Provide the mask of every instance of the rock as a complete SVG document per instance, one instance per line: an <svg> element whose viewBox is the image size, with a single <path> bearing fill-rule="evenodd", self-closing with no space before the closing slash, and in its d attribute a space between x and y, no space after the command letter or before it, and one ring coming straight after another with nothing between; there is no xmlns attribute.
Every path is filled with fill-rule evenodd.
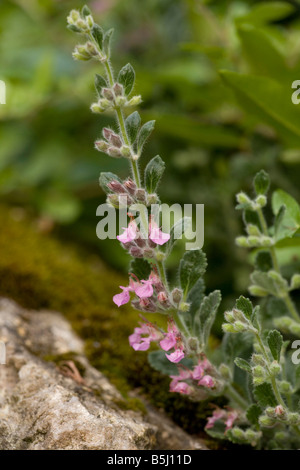
<svg viewBox="0 0 300 470"><path fill-rule="evenodd" d="M146 404L147 414L143 415L135 411L122 409L123 398L114 386L98 371L91 366L85 356L83 343L75 334L66 320L59 313L29 311L6 299L0 299L0 341L6 344L6 364L0 366L0 449L5 450L27 449L32 450L53 449L80 450L135 450L158 449L205 449L204 444L198 439L191 437L178 427L163 414ZM65 357L58 365L44 358Z"/></svg>

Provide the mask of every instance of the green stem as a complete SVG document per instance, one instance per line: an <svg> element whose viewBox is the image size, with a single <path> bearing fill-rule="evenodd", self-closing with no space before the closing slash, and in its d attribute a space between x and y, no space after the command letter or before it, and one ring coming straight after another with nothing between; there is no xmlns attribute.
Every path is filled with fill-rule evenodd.
<svg viewBox="0 0 300 470"><path fill-rule="evenodd" d="M246 410L248 407L249 406L246 400L234 389L232 385L227 385L225 391L225 395L231 400L238 405L241 409Z"/></svg>
<svg viewBox="0 0 300 470"><path fill-rule="evenodd" d="M295 307L288 291L287 290L283 299L291 315L295 320L295 321L300 322L299 315ZM276 272L277 271L281 276L281 272L276 253L274 246L270 247L269 246L269 251L272 258L273 266ZM265 236L269 236L268 228L267 225L262 209L259 209L258 212L259 219L262 227L263 233Z"/></svg>

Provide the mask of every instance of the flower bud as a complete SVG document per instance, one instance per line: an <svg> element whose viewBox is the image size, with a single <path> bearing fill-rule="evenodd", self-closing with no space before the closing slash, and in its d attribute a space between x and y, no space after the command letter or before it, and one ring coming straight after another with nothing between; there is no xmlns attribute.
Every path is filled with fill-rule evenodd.
<svg viewBox="0 0 300 470"><path fill-rule="evenodd" d="M107 88L102 88L101 92L102 96L110 101L112 101L114 99L114 95L111 89Z"/></svg>
<svg viewBox="0 0 300 470"><path fill-rule="evenodd" d="M112 191L116 193L124 193L124 188L122 184L119 181L115 180L111 180L107 185L108 188Z"/></svg>
<svg viewBox="0 0 300 470"><path fill-rule="evenodd" d="M248 239L248 246L251 247L260 247L261 245L261 239L259 237L255 236L249 236Z"/></svg>
<svg viewBox="0 0 300 470"><path fill-rule="evenodd" d="M108 143L103 140L100 140L95 142L95 147L98 151L102 151L103 152L107 151L108 147L109 147Z"/></svg>
<svg viewBox="0 0 300 470"><path fill-rule="evenodd" d="M179 306L179 310L183 312L188 312L190 307L190 304L185 302L181 302Z"/></svg>
<svg viewBox="0 0 300 470"><path fill-rule="evenodd" d="M116 134L111 134L110 139L109 139L111 144L116 147L121 148L122 146L122 140L120 136ZM121 150L121 155L122 153L122 148Z"/></svg>
<svg viewBox="0 0 300 470"><path fill-rule="evenodd" d="M241 192L237 194L236 197L238 203L241 204L245 205L246 204L251 204L252 201L251 200L248 196L248 195L243 192Z"/></svg>
<svg viewBox="0 0 300 470"><path fill-rule="evenodd" d="M177 304L181 301L182 297L183 294L181 289L177 288L174 288L172 292L171 293L172 298L173 302Z"/></svg>
<svg viewBox="0 0 300 470"><path fill-rule="evenodd" d="M127 178L129 179L125 180L123 184L125 188L128 192L129 194L134 195L137 188L136 184L134 182L131 178Z"/></svg>
<svg viewBox="0 0 300 470"><path fill-rule="evenodd" d="M96 56L98 55L98 51L94 44L90 42L87 42L85 46L87 53L92 56Z"/></svg>
<svg viewBox="0 0 300 470"><path fill-rule="evenodd" d="M275 418L276 417L275 408L273 407L267 407L265 411L266 415L271 418Z"/></svg>
<svg viewBox="0 0 300 470"><path fill-rule="evenodd" d="M119 106L124 106L126 103L126 98L123 96L116 96L115 101L116 105Z"/></svg>
<svg viewBox="0 0 300 470"><path fill-rule="evenodd" d="M255 365L259 365L265 367L266 363L265 359L264 359L263 355L259 354L253 354L252 357L252 361Z"/></svg>
<svg viewBox="0 0 300 470"><path fill-rule="evenodd" d="M258 366L253 367L252 369L252 373L254 377L263 377L265 376L265 372L263 368L263 367L258 365Z"/></svg>
<svg viewBox="0 0 300 470"><path fill-rule="evenodd" d="M162 291L158 293L157 298L160 303L162 303L162 304L167 302L168 300L168 296L165 291Z"/></svg>
<svg viewBox="0 0 300 470"><path fill-rule="evenodd" d="M140 104L142 102L141 95L137 95L139 96L135 96L130 99L126 104L126 106L130 107L131 106L136 106Z"/></svg>
<svg viewBox="0 0 300 470"><path fill-rule="evenodd" d="M125 145L124 144L121 148L121 152L123 157L128 158L131 156L131 150L129 146Z"/></svg>
<svg viewBox="0 0 300 470"><path fill-rule="evenodd" d="M80 28L83 31L87 31L88 29L88 27L85 21L81 18L79 18L76 22L76 26Z"/></svg>
<svg viewBox="0 0 300 470"><path fill-rule="evenodd" d="M239 321L236 321L234 324L235 330L238 332L243 332L247 331L247 326L243 323Z"/></svg>
<svg viewBox="0 0 300 470"><path fill-rule="evenodd" d="M245 247L249 247L248 237L242 236L238 237L237 237L235 241L237 246L247 248Z"/></svg>
<svg viewBox="0 0 300 470"><path fill-rule="evenodd" d="M291 280L291 289L299 289L300 287L300 274L294 274Z"/></svg>
<svg viewBox="0 0 300 470"><path fill-rule="evenodd" d="M244 438L244 431L238 427L235 427L231 429L231 433L234 438L239 440L243 440Z"/></svg>
<svg viewBox="0 0 300 470"><path fill-rule="evenodd" d="M298 413L294 413L294 412L292 413L288 413L287 419L290 425L299 425L300 419L300 417Z"/></svg>
<svg viewBox="0 0 300 470"><path fill-rule="evenodd" d="M265 381L265 377L253 377L253 382L254 386L257 386L263 384Z"/></svg>
<svg viewBox="0 0 300 470"><path fill-rule="evenodd" d="M188 348L192 351L197 353L199 349L199 343L198 339L194 337L190 337L188 340Z"/></svg>
<svg viewBox="0 0 300 470"><path fill-rule="evenodd" d="M291 385L289 382L285 381L280 381L278 385L279 389L280 392L284 394L290 393L292 392Z"/></svg>
<svg viewBox="0 0 300 470"><path fill-rule="evenodd" d="M155 194L148 194L147 197L147 205L157 204L156 203L158 202L158 198L157 194L153 193Z"/></svg>
<svg viewBox="0 0 300 470"><path fill-rule="evenodd" d="M262 236L261 239L261 246L265 247L269 247L274 245L274 241L273 238L265 236Z"/></svg>
<svg viewBox="0 0 300 470"><path fill-rule="evenodd" d="M286 420L287 415L286 411L283 407L282 405L277 405L275 409L275 413L276 417L280 417L279 418L284 420L285 418Z"/></svg>
<svg viewBox="0 0 300 470"><path fill-rule="evenodd" d="M104 98L102 99L100 99L98 103L99 103L99 106L105 110L109 108L111 108L111 102L108 100Z"/></svg>
<svg viewBox="0 0 300 470"><path fill-rule="evenodd" d="M164 261L165 259L165 253L161 252L162 251L157 251L156 254L156 260L160 262Z"/></svg>
<svg viewBox="0 0 300 470"><path fill-rule="evenodd" d="M251 285L248 290L251 295L260 297L264 297L268 295L268 294L269 293L260 287L255 285Z"/></svg>
<svg viewBox="0 0 300 470"><path fill-rule="evenodd" d="M149 247L144 249L144 257L150 259L155 258L155 251Z"/></svg>
<svg viewBox="0 0 300 470"><path fill-rule="evenodd" d="M109 194L107 198L107 203L113 207L118 209L120 205L119 202L119 198L117 194Z"/></svg>
<svg viewBox="0 0 300 470"><path fill-rule="evenodd" d="M146 193L144 189L143 188L139 188L136 190L136 194L135 194L137 201L144 203L146 202Z"/></svg>
<svg viewBox="0 0 300 470"><path fill-rule="evenodd" d="M236 329L235 328L232 324L226 323L222 325L222 328L225 333L237 333Z"/></svg>
<svg viewBox="0 0 300 470"><path fill-rule="evenodd" d="M99 103L93 103L90 108L93 113L100 113L104 112L105 109L100 106Z"/></svg>
<svg viewBox="0 0 300 470"><path fill-rule="evenodd" d="M117 158L121 157L121 153L119 148L115 147L109 147L107 150L107 154L112 157Z"/></svg>
<svg viewBox="0 0 300 470"><path fill-rule="evenodd" d="M232 310L232 314L234 318L234 320L239 321L243 323L248 323L246 318L243 313L243 312L235 308Z"/></svg>
<svg viewBox="0 0 300 470"><path fill-rule="evenodd" d="M275 377L275 376L279 375L281 371L281 367L279 363L277 361L273 361L271 365L270 366L270 371L271 375Z"/></svg>
<svg viewBox="0 0 300 470"><path fill-rule="evenodd" d="M143 250L141 248L134 246L132 247L131 247L129 252L132 257L139 258L143 258Z"/></svg>
<svg viewBox="0 0 300 470"><path fill-rule="evenodd" d="M86 18L86 22L88 27L90 28L88 29L92 29L94 24L94 21L92 15L88 15Z"/></svg>
<svg viewBox="0 0 300 470"><path fill-rule="evenodd" d="M77 46L76 46L72 55L74 59L79 60L87 61L90 60L91 56L90 55L87 51L85 47L86 46L79 45Z"/></svg>
<svg viewBox="0 0 300 470"><path fill-rule="evenodd" d="M124 92L124 89L122 85L118 83L115 83L113 87L113 89L116 97L117 96L122 96Z"/></svg>
<svg viewBox="0 0 300 470"><path fill-rule="evenodd" d="M275 423L274 419L271 418L271 417L264 415L259 417L259 424L264 427L272 427Z"/></svg>
<svg viewBox="0 0 300 470"><path fill-rule="evenodd" d="M266 196L261 194L262 195L257 196L256 200L255 201L256 204L261 208L265 207L267 204L267 200Z"/></svg>
<svg viewBox="0 0 300 470"><path fill-rule="evenodd" d="M227 322L232 323L236 322L235 321L235 316L234 316L232 311L228 311L224 313L224 316Z"/></svg>
<svg viewBox="0 0 300 470"><path fill-rule="evenodd" d="M261 235L259 228L256 225L252 224L248 224L246 227L247 233L251 236L253 236L260 237Z"/></svg>

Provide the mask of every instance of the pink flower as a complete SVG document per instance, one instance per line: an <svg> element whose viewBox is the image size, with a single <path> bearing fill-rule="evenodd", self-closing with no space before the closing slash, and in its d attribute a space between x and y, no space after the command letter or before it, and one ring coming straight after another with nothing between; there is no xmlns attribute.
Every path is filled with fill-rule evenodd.
<svg viewBox="0 0 300 470"><path fill-rule="evenodd" d="M152 280L148 279L149 280L142 280L140 284L138 284L135 288L135 292L137 296L141 298L145 298L152 297L153 293Z"/></svg>
<svg viewBox="0 0 300 470"><path fill-rule="evenodd" d="M194 380L201 380L203 378L204 374L204 368L200 361L196 367L195 365L192 375Z"/></svg>
<svg viewBox="0 0 300 470"><path fill-rule="evenodd" d="M205 427L206 429L210 429L214 427L215 422L216 422L223 419L226 415L227 414L226 411L219 408L217 408L217 409L213 411L213 415L212 416L208 418L207 423Z"/></svg>
<svg viewBox="0 0 300 470"><path fill-rule="evenodd" d="M170 384L170 392L175 392L187 395L189 395L192 391L193 390L191 386L184 382L173 382L173 380Z"/></svg>
<svg viewBox="0 0 300 470"><path fill-rule="evenodd" d="M237 411L233 410L227 414L227 418L225 422L226 426L226 431L232 428L234 423L238 417L238 415Z"/></svg>
<svg viewBox="0 0 300 470"><path fill-rule="evenodd" d="M134 333L129 336L129 343L132 348L136 351L145 351L149 349L151 341L157 341L161 338L161 334L159 330L149 323L149 325L145 324L141 324L141 326L134 329ZM149 335L147 336L141 336L143 335Z"/></svg>
<svg viewBox="0 0 300 470"><path fill-rule="evenodd" d="M113 302L119 307L129 302L130 298L130 296L129 292L134 290L132 286L125 287L123 286L119 286L123 291L122 293L118 294L116 294L113 298Z"/></svg>
<svg viewBox="0 0 300 470"><path fill-rule="evenodd" d="M161 348L166 351L168 351L176 346L177 340L180 336L180 333L176 326L172 320L171 319L168 323L168 332L165 336L165 337L160 343Z"/></svg>
<svg viewBox="0 0 300 470"><path fill-rule="evenodd" d="M213 378L211 376L207 375L205 375L197 384L207 388L213 388L215 384Z"/></svg>
<svg viewBox="0 0 300 470"><path fill-rule="evenodd" d="M129 222L128 227L129 228L122 227L124 230L123 234L117 236L117 238L122 244L128 243L135 240L136 239L138 234L137 235L138 230L137 226L134 220L133 220Z"/></svg>
<svg viewBox="0 0 300 470"><path fill-rule="evenodd" d="M167 353L166 356L170 362L174 363L178 363L185 357L184 353L181 349L177 349L172 353L168 355Z"/></svg>
<svg viewBox="0 0 300 470"><path fill-rule="evenodd" d="M157 225L152 219L149 224L149 239L156 244L161 245L165 244L170 239L170 235L161 231Z"/></svg>

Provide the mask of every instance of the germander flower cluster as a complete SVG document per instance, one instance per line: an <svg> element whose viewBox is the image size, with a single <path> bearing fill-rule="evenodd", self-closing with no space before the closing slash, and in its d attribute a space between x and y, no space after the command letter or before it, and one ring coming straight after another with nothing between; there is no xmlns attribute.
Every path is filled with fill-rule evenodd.
<svg viewBox="0 0 300 470"><path fill-rule="evenodd" d="M113 158L126 158L132 174L124 180L111 173L100 173L100 183L107 196L107 201L114 209L127 208L129 221L117 239L132 258L127 286L120 286L121 292L114 294L113 301L119 308L128 303L141 312L162 315L161 327L145 318L129 337L129 344L137 352L150 350L148 358L154 368L170 376L170 391L188 396L192 401L220 398L227 403L222 409L216 406L205 427L206 432L219 439L225 438L239 444L246 444L258 448L300 448L300 416L298 406L300 393L299 372L291 373L287 353L288 343L274 326L289 335L300 336L300 317L290 292L300 288L300 274L295 272L288 281L283 277L276 250L277 246L297 246L300 226L300 207L292 197L280 189L274 193L272 201L274 224L269 229L263 211L268 202L267 195L270 183L268 175L262 170L254 179L255 199L242 192L237 195L238 207L243 213L247 236L238 237L237 244L243 247L255 248L255 270L251 277L252 284L249 289L251 295L265 298L265 305L254 307L250 300L241 295L233 309L225 313L224 334L219 348L210 345L210 335L222 297L218 290L205 295L204 275L207 267L206 255L199 249L185 252L179 263L176 283L171 287L167 276L166 263L176 241L175 231L180 239L184 234L186 220L177 221L168 234L162 231L159 221L150 214L150 205L159 203L158 187L166 166L159 155L151 159L142 175L139 164L145 144L154 128L154 120L143 124L137 110L128 115L128 109L141 103L141 95L132 95L135 83L135 72L130 63L123 67L115 78L110 61L112 30L104 31L94 20L89 8L85 6L81 11L72 10L68 18L68 28L84 37L84 44L77 45L73 54L76 60L97 60L105 70L105 76L96 74L95 83L98 99L90 108L96 114L107 110L116 114L117 128L104 127L101 136L95 140L95 149ZM128 208L138 202L145 210L138 219Z"/></svg>

